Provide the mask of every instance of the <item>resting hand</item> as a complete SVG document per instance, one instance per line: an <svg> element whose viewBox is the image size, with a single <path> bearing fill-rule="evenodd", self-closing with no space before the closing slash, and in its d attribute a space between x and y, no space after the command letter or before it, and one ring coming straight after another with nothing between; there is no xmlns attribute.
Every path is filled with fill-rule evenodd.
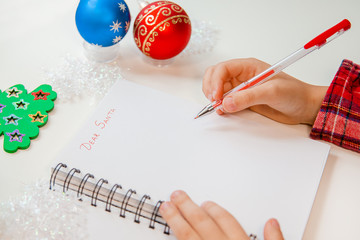
<svg viewBox="0 0 360 240"><path fill-rule="evenodd" d="M312 125L314 122L328 87L316 86L305 83L287 74L281 72L263 84L255 87L230 94L224 98L222 108L224 112L232 113L248 108L256 112L279 122L290 124L298 124L300 123ZM235 59L220 63L207 69L203 79L203 91L206 97L211 101L220 100L224 94L241 83L250 79L270 67L270 65L259 60L250 58L252 59ZM219 115L223 113L222 111L218 110Z"/></svg>
<svg viewBox="0 0 360 240"><path fill-rule="evenodd" d="M184 191L176 191L172 194L169 202L164 202L159 209L161 214L167 222L177 238L177 239L182 240L248 240L249 237L241 226L231 214L215 203L211 202L206 202L200 206L196 205ZM284 240L278 222L274 219L270 219L266 224L264 230L264 236L265 240Z"/></svg>

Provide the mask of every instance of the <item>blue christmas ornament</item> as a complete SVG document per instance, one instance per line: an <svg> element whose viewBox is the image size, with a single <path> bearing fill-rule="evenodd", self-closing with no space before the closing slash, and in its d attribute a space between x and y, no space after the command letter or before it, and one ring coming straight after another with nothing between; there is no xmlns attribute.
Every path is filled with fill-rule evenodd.
<svg viewBox="0 0 360 240"><path fill-rule="evenodd" d="M80 34L88 43L104 47L112 46L122 40L128 31L129 30L131 18L129 9L125 1L121 0L80 0L76 13L75 19L77 28Z"/></svg>

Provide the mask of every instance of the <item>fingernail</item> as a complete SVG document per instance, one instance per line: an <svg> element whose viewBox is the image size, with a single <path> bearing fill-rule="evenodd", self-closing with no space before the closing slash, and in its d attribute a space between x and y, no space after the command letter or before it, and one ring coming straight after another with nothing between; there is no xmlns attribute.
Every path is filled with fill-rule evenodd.
<svg viewBox="0 0 360 240"><path fill-rule="evenodd" d="M270 221L272 222L270 222L272 227L277 229L281 229L280 228L279 222L275 219L271 219Z"/></svg>
<svg viewBox="0 0 360 240"><path fill-rule="evenodd" d="M223 102L224 110L229 112L236 111L236 106L234 100L232 96L230 96L225 98L224 98Z"/></svg>
<svg viewBox="0 0 360 240"><path fill-rule="evenodd" d="M208 94L207 98L209 101L213 101L213 99L212 94Z"/></svg>
<svg viewBox="0 0 360 240"><path fill-rule="evenodd" d="M213 99L215 100L216 98L217 91L215 89L212 94Z"/></svg>
<svg viewBox="0 0 360 240"><path fill-rule="evenodd" d="M176 199L184 194L184 192L180 190L176 190L178 191L174 191L171 195L171 197L170 195L171 200L175 200Z"/></svg>
<svg viewBox="0 0 360 240"><path fill-rule="evenodd" d="M201 206L201 207L206 208L210 207L214 205L214 202L210 201L206 201L202 203Z"/></svg>
<svg viewBox="0 0 360 240"><path fill-rule="evenodd" d="M170 203L168 202L163 202L161 205L159 210L161 214L167 212L167 211L170 207Z"/></svg>

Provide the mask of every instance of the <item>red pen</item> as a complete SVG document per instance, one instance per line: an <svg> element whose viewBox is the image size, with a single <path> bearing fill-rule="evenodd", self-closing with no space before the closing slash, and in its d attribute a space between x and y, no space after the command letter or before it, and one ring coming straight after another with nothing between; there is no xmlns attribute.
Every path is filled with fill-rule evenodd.
<svg viewBox="0 0 360 240"><path fill-rule="evenodd" d="M302 58L313 51L320 48L326 44L342 34L346 31L351 28L351 23L346 19L345 19L339 23L331 28L322 33L307 43L297 51L273 65L269 68L256 76L247 81L242 83L228 92L223 95L223 98L229 94L238 91L253 87L261 84L268 80L272 77L280 72L284 69L298 60ZM213 102L204 107L195 118L195 119L212 112L221 107L222 103L222 99Z"/></svg>

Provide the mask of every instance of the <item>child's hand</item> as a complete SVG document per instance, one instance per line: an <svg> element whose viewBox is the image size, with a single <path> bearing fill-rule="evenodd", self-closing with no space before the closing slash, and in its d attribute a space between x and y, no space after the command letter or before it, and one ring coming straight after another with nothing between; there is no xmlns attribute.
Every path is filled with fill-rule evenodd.
<svg viewBox="0 0 360 240"><path fill-rule="evenodd" d="M296 124L300 123L313 125L328 87L324 87L311 85L298 80L293 77L282 72L263 84L255 87L230 94L224 98L222 107L225 112L232 113L248 108L258 113L280 122L290 124ZM203 91L205 95L211 101L222 99L223 94L235 87L241 83L250 79L270 67L268 64L256 59L235 59L220 63L207 69L203 81ZM218 114L223 114L219 109Z"/></svg>
<svg viewBox="0 0 360 240"><path fill-rule="evenodd" d="M160 212L169 225L178 240L213 240L248 240L249 237L241 226L231 214L215 203L211 202L206 202L200 207L193 202L185 192L181 191L175 191L171 196L170 201L162 204L160 208ZM274 219L270 219L266 224L264 230L264 236L265 240L284 240L278 222Z"/></svg>

